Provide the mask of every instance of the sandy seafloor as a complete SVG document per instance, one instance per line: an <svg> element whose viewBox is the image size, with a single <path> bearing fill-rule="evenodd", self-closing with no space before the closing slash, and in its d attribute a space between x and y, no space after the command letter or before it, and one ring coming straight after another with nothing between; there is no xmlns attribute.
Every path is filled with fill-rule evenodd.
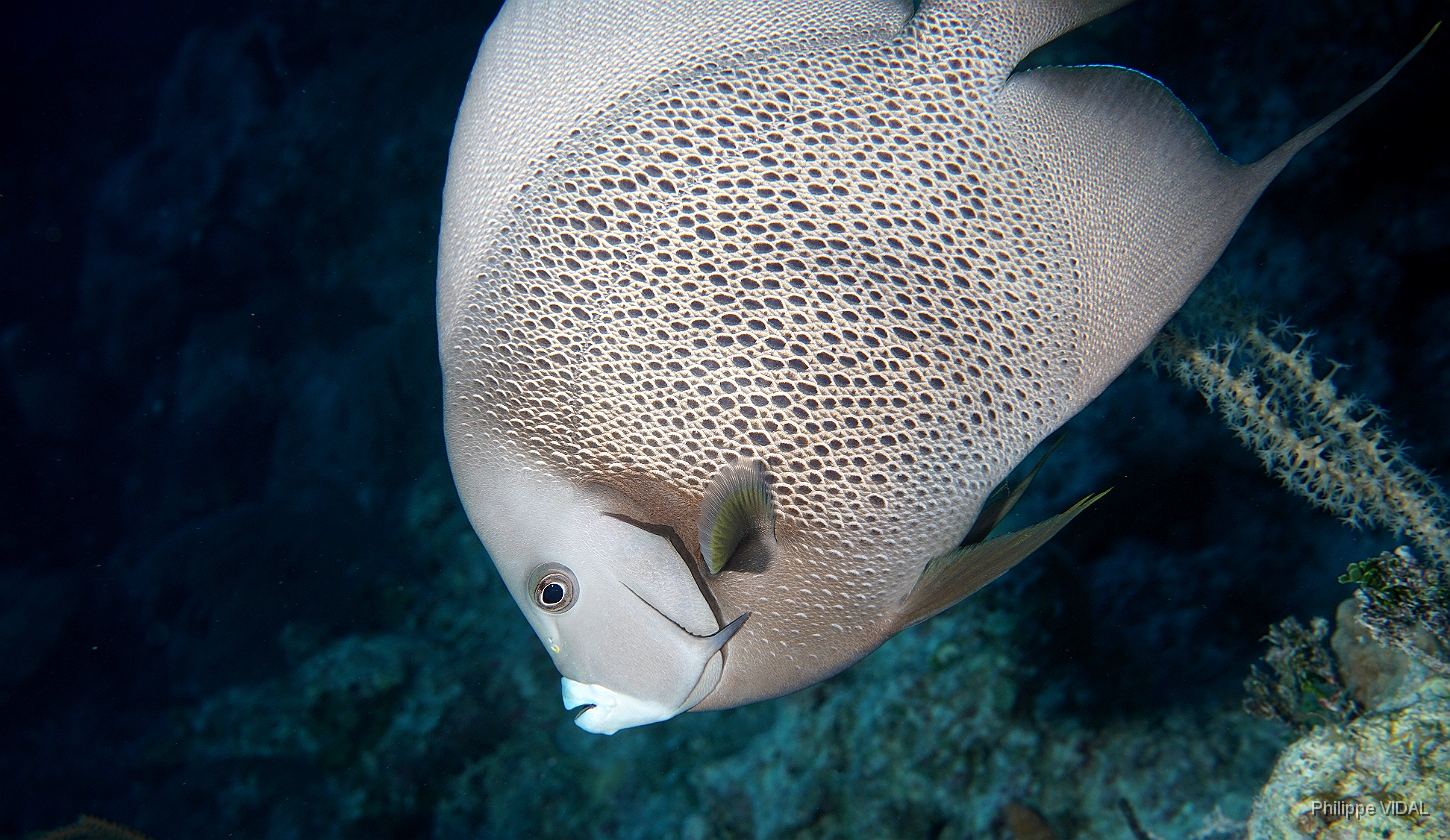
<svg viewBox="0 0 1450 840"><path fill-rule="evenodd" d="M8 8L0 29L0 425L0 837L19 837L91 814L172 838L673 837L700 838L1004 838L1007 801L1036 807L1061 839L1130 837L1115 802L1128 797L1148 829L1165 838L1191 837L1216 810L1241 822L1288 734L1241 713L1242 680L1271 621L1334 614L1343 566L1394 544L1387 535L1351 531L1279 488L1193 394L1135 364L1080 416L1021 507L1029 522L1108 485L1114 492L1035 557L975 598L899 637L845 674L785 699L599 737L580 732L560 705L557 675L464 521L444 459L433 309L434 260L446 150L469 67L495 9L480 2L56 2ZM1450 277L1450 143L1438 130L1450 105L1450 35L1442 33L1387 90L1296 159L1249 217L1222 262L1246 298L1315 331L1319 350L1350 365L1335 381L1379 403L1424 468L1450 467ZM1444 0L1143 0L1041 51L1031 61L1123 64L1165 80L1237 159L1253 159L1367 85L1449 12Z"/></svg>

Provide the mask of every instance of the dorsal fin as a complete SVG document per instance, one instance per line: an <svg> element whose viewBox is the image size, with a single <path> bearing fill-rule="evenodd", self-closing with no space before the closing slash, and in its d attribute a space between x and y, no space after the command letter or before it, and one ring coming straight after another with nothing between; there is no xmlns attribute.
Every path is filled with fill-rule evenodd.
<svg viewBox="0 0 1450 840"><path fill-rule="evenodd" d="M768 545L774 545L774 516L773 497L764 465L756 459L744 459L725 465L712 481L703 498L698 525L700 547L707 575L718 575L743 543L752 538L763 540Z"/></svg>
<svg viewBox="0 0 1450 840"><path fill-rule="evenodd" d="M953 551L931 561L923 570L912 590L897 610L897 629L905 629L923 621L954 605L999 577L1044 544L1079 514L1109 491L1105 490L1084 498L1063 513L1026 528Z"/></svg>
<svg viewBox="0 0 1450 840"><path fill-rule="evenodd" d="M1068 32L1129 4L1134 0L954 0L957 14L976 19L990 43L1000 51L1004 64L1000 72L1003 80L1028 53Z"/></svg>
<svg viewBox="0 0 1450 840"><path fill-rule="evenodd" d="M1069 415L1096 396L1151 340L1212 267L1260 194L1294 154L1384 85L1418 51L1418 47L1368 89L1255 164L1241 166L1220 153L1198 120L1162 84L1142 74L1115 67L1044 67L1012 76L999 94L997 111L1016 148L1036 171L1033 180L1062 211L1060 221L1084 285L1084 381L1065 410Z"/></svg>

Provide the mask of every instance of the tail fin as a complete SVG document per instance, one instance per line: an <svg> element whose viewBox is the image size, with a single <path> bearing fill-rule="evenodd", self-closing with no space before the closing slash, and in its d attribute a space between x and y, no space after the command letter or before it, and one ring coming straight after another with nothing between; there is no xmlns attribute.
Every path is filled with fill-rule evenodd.
<svg viewBox="0 0 1450 840"><path fill-rule="evenodd" d="M1424 40L1384 76L1353 99L1252 165L1240 165L1221 154L1197 119L1160 83L1137 72L1111 67L1046 67L1011 76L998 98L998 114L1057 202L1084 287L1084 382L1068 414L1096 396L1144 348L1213 266L1261 193L1294 154L1383 87L1424 45Z"/></svg>
<svg viewBox="0 0 1450 840"><path fill-rule="evenodd" d="M1323 134L1388 84L1424 47L1441 25L1438 21L1418 44L1379 79L1363 91L1320 120L1304 130L1255 163L1247 166L1262 178L1265 186L1283 169L1294 155Z"/></svg>

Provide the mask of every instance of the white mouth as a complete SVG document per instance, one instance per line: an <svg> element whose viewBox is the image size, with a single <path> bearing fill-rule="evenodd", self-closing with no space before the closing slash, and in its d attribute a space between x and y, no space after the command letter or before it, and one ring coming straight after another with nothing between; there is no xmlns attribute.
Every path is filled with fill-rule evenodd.
<svg viewBox="0 0 1450 840"><path fill-rule="evenodd" d="M561 680L564 708L569 709L586 706L575 718L575 724L586 731L610 736L621 729L663 721L676 716L683 709L677 709L617 692L602 685L581 683L563 676Z"/></svg>

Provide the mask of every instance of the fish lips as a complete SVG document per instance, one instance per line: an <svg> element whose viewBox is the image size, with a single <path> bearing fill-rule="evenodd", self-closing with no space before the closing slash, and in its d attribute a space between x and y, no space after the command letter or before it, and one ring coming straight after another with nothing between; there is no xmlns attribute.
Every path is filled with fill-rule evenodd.
<svg viewBox="0 0 1450 840"><path fill-rule="evenodd" d="M561 676L563 703L567 710L583 707L575 717L575 722L580 728L596 734L611 735L622 729L666 720L680 713L681 709L620 693L601 685L581 683Z"/></svg>
<svg viewBox="0 0 1450 840"><path fill-rule="evenodd" d="M562 697L565 709L582 709L575 717L575 723L584 730L598 734L610 735L622 729L667 720L695 706L714 689L723 671L723 657L717 655L725 645L744 625L751 615L748 611L711 635L701 636L690 632L629 587L623 586L653 613L671 625L675 642L690 650L690 657L702 663L701 671L693 686L680 703L665 703L617 691L601 684L580 682L565 676L561 677Z"/></svg>

